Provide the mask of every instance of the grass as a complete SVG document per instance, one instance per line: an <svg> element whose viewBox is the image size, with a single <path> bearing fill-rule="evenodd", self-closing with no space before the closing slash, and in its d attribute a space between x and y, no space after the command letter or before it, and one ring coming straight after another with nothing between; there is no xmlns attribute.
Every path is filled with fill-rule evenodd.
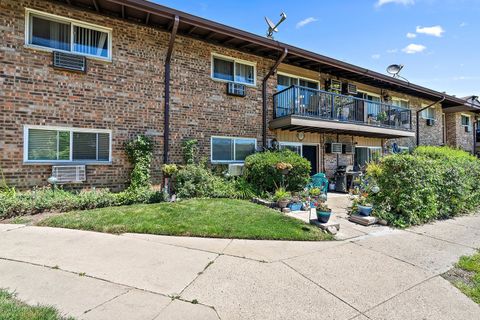
<svg viewBox="0 0 480 320"><path fill-rule="evenodd" d="M0 320L74 320L71 317L67 318L61 316L60 314L55 308L46 306L31 306L24 303L16 299L14 294L12 294L5 290L0 289Z"/></svg>
<svg viewBox="0 0 480 320"><path fill-rule="evenodd" d="M453 281L453 284L474 301L480 305L480 251L472 256L462 256L459 261L455 267L464 271L464 275L462 280Z"/></svg>
<svg viewBox="0 0 480 320"><path fill-rule="evenodd" d="M314 227L269 208L243 200L223 199L192 199L173 203L144 204L118 207L112 207L82 211L77 211L55 216L49 217L39 222L38 225L114 233L143 233L165 235L253 239L299 240L332 240L331 236Z"/></svg>

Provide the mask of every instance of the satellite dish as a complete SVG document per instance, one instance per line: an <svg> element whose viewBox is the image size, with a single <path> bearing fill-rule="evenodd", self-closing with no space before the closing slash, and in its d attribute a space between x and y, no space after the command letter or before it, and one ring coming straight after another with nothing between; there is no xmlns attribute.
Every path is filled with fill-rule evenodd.
<svg viewBox="0 0 480 320"><path fill-rule="evenodd" d="M388 66L386 70L389 74L393 75L393 77L399 76L398 75L401 70L405 66L397 64L393 64L389 66Z"/></svg>
<svg viewBox="0 0 480 320"><path fill-rule="evenodd" d="M400 71L402 70L404 66L400 64L391 64L393 65L388 66L386 70L387 72L393 76L393 78L399 78L409 83L409 81L405 78L399 75Z"/></svg>
<svg viewBox="0 0 480 320"><path fill-rule="evenodd" d="M285 13L283 11L280 15L280 21L275 24L267 17L265 17L265 20L268 26L267 35L268 38L273 39L273 34L274 32L278 32L278 28L277 28L287 17Z"/></svg>

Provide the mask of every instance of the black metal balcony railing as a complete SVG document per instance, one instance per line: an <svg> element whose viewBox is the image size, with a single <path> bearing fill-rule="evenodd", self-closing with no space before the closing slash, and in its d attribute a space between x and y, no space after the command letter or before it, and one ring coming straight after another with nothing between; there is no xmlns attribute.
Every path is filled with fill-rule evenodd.
<svg viewBox="0 0 480 320"><path fill-rule="evenodd" d="M409 109L390 105L383 103L363 99L299 86L291 86L274 94L274 117L277 118L290 115L295 115L326 120L330 120L377 126L403 130L411 130L411 110Z"/></svg>

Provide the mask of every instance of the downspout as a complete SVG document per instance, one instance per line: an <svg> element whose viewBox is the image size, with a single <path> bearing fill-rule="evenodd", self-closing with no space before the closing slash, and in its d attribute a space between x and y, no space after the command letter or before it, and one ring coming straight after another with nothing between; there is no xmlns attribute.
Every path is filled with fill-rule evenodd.
<svg viewBox="0 0 480 320"><path fill-rule="evenodd" d="M168 154L169 152L169 135L170 127L169 129L170 109L170 64L174 45L175 39L177 33L179 22L179 16L175 15L166 56L165 62L164 97L165 102L164 113L164 148L163 163L167 164L169 160Z"/></svg>
<svg viewBox="0 0 480 320"><path fill-rule="evenodd" d="M425 107L420 109L421 110L416 111L416 146L419 146L420 142L419 129L419 116L421 112L439 103L442 103L446 98L444 95L439 101L432 103L429 105Z"/></svg>
<svg viewBox="0 0 480 320"><path fill-rule="evenodd" d="M267 116L268 112L267 103L267 82L271 75L273 75L281 62L282 62L288 53L288 49L284 48L281 56L277 60L273 67L269 71L262 81L262 144L264 151L267 147Z"/></svg>

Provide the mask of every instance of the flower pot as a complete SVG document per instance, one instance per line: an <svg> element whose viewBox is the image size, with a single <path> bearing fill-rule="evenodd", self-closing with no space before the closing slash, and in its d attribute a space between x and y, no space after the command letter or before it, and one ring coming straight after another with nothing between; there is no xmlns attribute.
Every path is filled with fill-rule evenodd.
<svg viewBox="0 0 480 320"><path fill-rule="evenodd" d="M302 209L302 203L300 202L292 202L289 206L289 208L293 211L298 211Z"/></svg>
<svg viewBox="0 0 480 320"><path fill-rule="evenodd" d="M321 223L326 223L328 222L331 215L331 211L318 211L318 209L316 213L318 221Z"/></svg>
<svg viewBox="0 0 480 320"><path fill-rule="evenodd" d="M277 202L277 206L281 209L286 208L290 201L288 200L278 200Z"/></svg>
<svg viewBox="0 0 480 320"><path fill-rule="evenodd" d="M357 211L360 215L365 216L370 216L371 213L373 209L371 206L366 206L358 205L358 209Z"/></svg>

